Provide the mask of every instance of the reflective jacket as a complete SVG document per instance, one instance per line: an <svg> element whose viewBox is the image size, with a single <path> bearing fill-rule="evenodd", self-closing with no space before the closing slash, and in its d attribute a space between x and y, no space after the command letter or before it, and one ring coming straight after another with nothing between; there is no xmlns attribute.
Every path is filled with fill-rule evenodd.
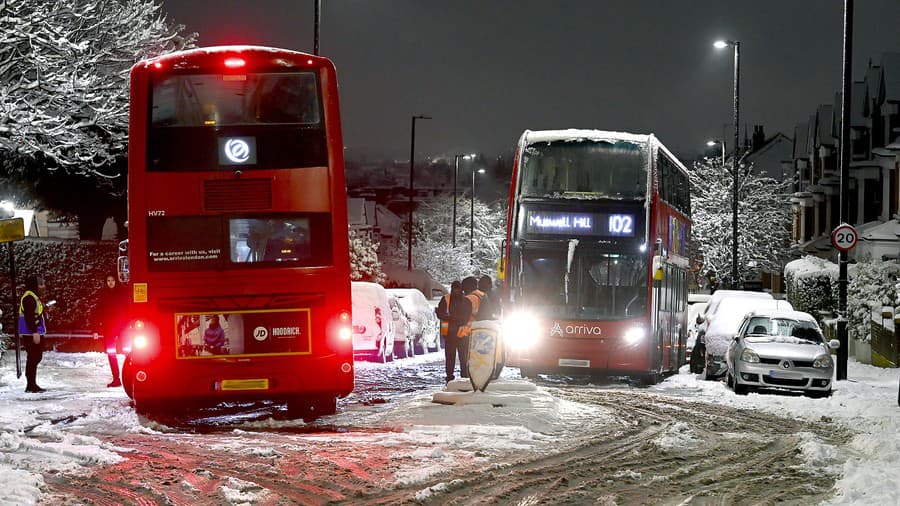
<svg viewBox="0 0 900 506"><path fill-rule="evenodd" d="M44 307L38 296L30 290L26 290L20 299L18 325L19 334L32 334L37 333L41 335L46 334L46 324L44 316Z"/></svg>

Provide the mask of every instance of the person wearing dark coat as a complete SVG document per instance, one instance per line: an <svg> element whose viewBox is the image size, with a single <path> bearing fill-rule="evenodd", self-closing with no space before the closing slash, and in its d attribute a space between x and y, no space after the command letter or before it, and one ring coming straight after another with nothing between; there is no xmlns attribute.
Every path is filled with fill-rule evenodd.
<svg viewBox="0 0 900 506"><path fill-rule="evenodd" d="M27 384L25 392L30 393L38 393L46 391L36 383L37 366L42 361L45 333L46 335L46 318L45 307L41 300L46 288L44 279L37 276L29 276L26 280L24 292L20 300L18 320L18 332L24 339L24 343L27 355L25 373Z"/></svg>
<svg viewBox="0 0 900 506"><path fill-rule="evenodd" d="M460 337L460 331L467 326L472 312L471 304L463 293L460 281L454 281L451 285L451 292L449 297L443 297L436 310L437 317L441 320L448 322L448 328L445 340L445 363L446 381L449 382L455 378L456 360L458 355L460 366L460 375L464 378L468 377L468 370L466 361L468 348L468 337Z"/></svg>
<svg viewBox="0 0 900 506"><path fill-rule="evenodd" d="M499 317L499 302L497 298L497 294L493 293L492 288L492 279L487 275L483 275L478 281L478 290L482 293L478 313L475 319L476 321L491 320L497 320Z"/></svg>
<svg viewBox="0 0 900 506"><path fill-rule="evenodd" d="M117 345L122 327L126 300L125 293L118 284L115 274L106 274L104 284L97 297L97 304L94 314L94 323L99 331L94 333L96 339L101 332L104 337L105 348L112 373L112 381L106 386L111 387L121 387L119 367L117 357Z"/></svg>

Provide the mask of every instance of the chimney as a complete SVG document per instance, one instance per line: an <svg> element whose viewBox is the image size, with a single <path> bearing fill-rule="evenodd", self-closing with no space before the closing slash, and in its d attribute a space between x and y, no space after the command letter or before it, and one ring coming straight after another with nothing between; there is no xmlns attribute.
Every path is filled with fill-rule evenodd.
<svg viewBox="0 0 900 506"><path fill-rule="evenodd" d="M752 151L756 151L764 145L766 140L763 127L762 125L754 125L754 132L752 138Z"/></svg>

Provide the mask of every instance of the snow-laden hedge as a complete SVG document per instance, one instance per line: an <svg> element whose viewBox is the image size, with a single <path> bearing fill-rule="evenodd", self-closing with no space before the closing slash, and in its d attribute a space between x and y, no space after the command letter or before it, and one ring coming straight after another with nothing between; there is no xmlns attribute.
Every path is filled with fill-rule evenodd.
<svg viewBox="0 0 900 506"><path fill-rule="evenodd" d="M107 273L115 273L118 251L116 242L78 241L46 239L28 239L14 243L17 292L19 298L23 292L25 279L30 275L41 275L47 282L47 291L44 302L56 300L56 305L49 309L50 318L48 332L52 333L91 329L91 315L94 310L97 294ZM3 311L3 332L13 334L19 300L12 300L8 247L4 245L0 249L0 270L3 274L0 284L0 305Z"/></svg>
<svg viewBox="0 0 900 506"><path fill-rule="evenodd" d="M900 265L889 262L863 262L848 266L847 312L849 336L862 341L869 341L871 337L869 333L869 321L872 308L879 311L882 306L890 306L899 300L898 288L900 280ZM798 310L807 312L821 320L823 312L837 313L838 305L838 265L818 257L808 256L785 265L784 276L788 301Z"/></svg>
<svg viewBox="0 0 900 506"><path fill-rule="evenodd" d="M836 312L838 304L837 292L838 266L826 260L812 256L807 257L789 262L784 269L784 277L787 299L796 310L810 313L819 320L823 312Z"/></svg>

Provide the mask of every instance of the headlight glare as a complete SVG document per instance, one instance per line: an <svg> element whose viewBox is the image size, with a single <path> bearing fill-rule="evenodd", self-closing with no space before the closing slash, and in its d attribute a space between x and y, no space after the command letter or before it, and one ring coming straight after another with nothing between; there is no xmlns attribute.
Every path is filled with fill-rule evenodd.
<svg viewBox="0 0 900 506"><path fill-rule="evenodd" d="M504 342L515 348L524 349L532 346L537 342L540 326L540 322L532 313L523 311L514 313L504 320L503 327L503 336Z"/></svg>
<svg viewBox="0 0 900 506"><path fill-rule="evenodd" d="M759 356L751 349L744 349L741 354L740 359L741 361L749 363L759 363L760 361Z"/></svg>
<svg viewBox="0 0 900 506"><path fill-rule="evenodd" d="M624 340L627 345L635 345L643 339L645 335L645 329L642 327L632 327L626 331L623 337Z"/></svg>

